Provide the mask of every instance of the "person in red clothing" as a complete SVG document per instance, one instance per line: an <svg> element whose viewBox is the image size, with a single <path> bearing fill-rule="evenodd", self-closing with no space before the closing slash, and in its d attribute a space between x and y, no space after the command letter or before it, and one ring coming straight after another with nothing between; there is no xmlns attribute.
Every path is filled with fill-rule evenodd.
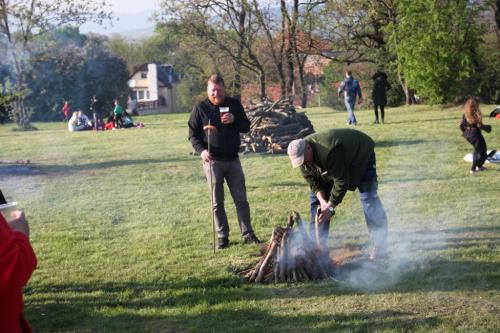
<svg viewBox="0 0 500 333"><path fill-rule="evenodd" d="M0 332L11 333L31 333L32 331L23 313L24 307L22 292L37 264L36 257L29 241L29 228L23 212L19 211L12 212L12 220L7 222L3 215L0 212Z"/></svg>
<svg viewBox="0 0 500 333"><path fill-rule="evenodd" d="M69 120L71 113L71 107L68 101L65 101L64 105L63 106L62 110L64 117L63 121L67 122Z"/></svg>

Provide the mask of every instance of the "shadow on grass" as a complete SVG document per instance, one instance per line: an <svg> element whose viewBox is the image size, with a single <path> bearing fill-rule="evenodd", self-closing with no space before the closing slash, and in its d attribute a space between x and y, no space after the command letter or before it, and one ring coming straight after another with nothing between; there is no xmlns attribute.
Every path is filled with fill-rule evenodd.
<svg viewBox="0 0 500 333"><path fill-rule="evenodd" d="M77 164L73 165L55 164L51 165L49 164L37 165L37 169L44 175L69 175L80 172L98 169L106 169L124 167L126 166L143 165L158 163L185 162L189 160L187 156L186 158L144 159L130 159L106 161L101 162Z"/></svg>
<svg viewBox="0 0 500 333"><path fill-rule="evenodd" d="M423 143L429 141L427 141L419 139L417 140L396 140L392 141L384 140L378 141L374 144L376 148L386 147L390 147L406 145L414 145Z"/></svg>
<svg viewBox="0 0 500 333"><path fill-rule="evenodd" d="M14 164L10 165L0 165L0 177L5 176L29 176L36 175L40 174L40 170L31 165L17 165Z"/></svg>
<svg viewBox="0 0 500 333"><path fill-rule="evenodd" d="M451 114L450 117L435 118L423 119L425 120L420 119L416 119L412 120L413 119L409 119L402 121L391 121L389 118L389 121L386 121L386 124L404 124L418 122L418 123L429 122L433 122L446 121L450 120L457 121L461 118L458 114Z"/></svg>
<svg viewBox="0 0 500 333"><path fill-rule="evenodd" d="M439 318L416 313L389 309L374 311L354 311L350 313L333 309L326 314L309 314L292 311L294 306L291 302L308 289L305 285L293 288L294 295L285 296L288 291L281 288L254 289L244 286L224 288L228 281L218 279L203 281L196 279L187 279L179 282L145 283L66 285L47 286L36 289L37 299L25 304L28 317L36 332L57 331L125 332L254 332L262 330L274 332L330 332L338 330L359 331L387 330L397 328L404 332L425 328L431 329L441 323ZM280 303L279 307L284 307L283 314L276 313L276 307L268 309L260 301L284 297L291 298L286 304ZM297 306L301 307L299 299Z"/></svg>

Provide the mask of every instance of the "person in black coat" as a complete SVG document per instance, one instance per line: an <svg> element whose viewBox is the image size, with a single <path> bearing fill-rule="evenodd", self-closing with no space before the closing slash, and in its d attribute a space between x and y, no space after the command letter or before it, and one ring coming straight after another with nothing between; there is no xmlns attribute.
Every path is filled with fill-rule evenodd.
<svg viewBox="0 0 500 333"><path fill-rule="evenodd" d="M379 71L373 75L372 78L374 80L374 84L372 92L372 97L374 108L375 118L374 125L379 123L378 109L380 106L381 118L381 122L384 123L384 108L387 103L387 92L391 87L387 79L387 73Z"/></svg>
<svg viewBox="0 0 500 333"><path fill-rule="evenodd" d="M491 132L491 126L482 123L482 114L479 107L479 103L478 99L474 97L470 97L466 102L464 108L464 113L459 127L464 137L474 148L472 165L469 173L473 175L478 171L482 171L486 169L483 165L485 161L496 153L496 150L493 150L488 154L485 140L481 132L483 130L488 133Z"/></svg>

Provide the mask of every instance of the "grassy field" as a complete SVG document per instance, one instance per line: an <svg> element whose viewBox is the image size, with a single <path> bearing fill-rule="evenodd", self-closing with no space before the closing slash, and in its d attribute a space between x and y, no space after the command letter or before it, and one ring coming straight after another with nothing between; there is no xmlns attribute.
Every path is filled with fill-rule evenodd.
<svg viewBox="0 0 500 333"><path fill-rule="evenodd" d="M470 165L462 160L472 147L461 137L458 126L462 111L460 107L414 106L386 110L386 125L372 125L372 110L357 111L359 129L373 137L376 142L380 195L388 214L392 258L375 265L362 261L345 268L343 278L314 283L250 285L236 274L257 261L258 245L244 245L239 234L233 205L228 194L226 204L231 229L230 248L213 254L209 197L199 158L190 154L191 148L187 138L187 114L142 117L146 128L101 132L67 133L64 123L34 123L40 130L26 133L11 131L12 126L0 126L0 160L30 159L30 166L0 165L0 187L8 198L18 201L29 219L32 239L39 263L25 291L26 314L36 332L422 332L500 332L500 165L487 164L488 170L471 177L468 172ZM297 170L292 169L287 156L248 154L240 156L245 172L254 228L259 237L268 240L275 225L284 225L289 212L296 209L305 217L308 213L308 189ZM348 192L335 217L330 234L330 247L363 246L368 237L357 193ZM346 113L323 108L306 110L317 131L346 125ZM489 148L500 149L500 120L485 119L494 129L485 136ZM483 113L487 114L492 107L484 106Z"/></svg>

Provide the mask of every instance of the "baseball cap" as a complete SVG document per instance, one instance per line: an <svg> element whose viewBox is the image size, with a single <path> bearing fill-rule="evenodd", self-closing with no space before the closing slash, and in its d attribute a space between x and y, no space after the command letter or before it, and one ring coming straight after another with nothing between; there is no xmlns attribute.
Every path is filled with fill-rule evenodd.
<svg viewBox="0 0 500 333"><path fill-rule="evenodd" d="M288 146L287 152L292 164L292 168L296 168L302 165L304 161L304 157L305 145L306 143L304 139L297 139L292 141L291 141Z"/></svg>

